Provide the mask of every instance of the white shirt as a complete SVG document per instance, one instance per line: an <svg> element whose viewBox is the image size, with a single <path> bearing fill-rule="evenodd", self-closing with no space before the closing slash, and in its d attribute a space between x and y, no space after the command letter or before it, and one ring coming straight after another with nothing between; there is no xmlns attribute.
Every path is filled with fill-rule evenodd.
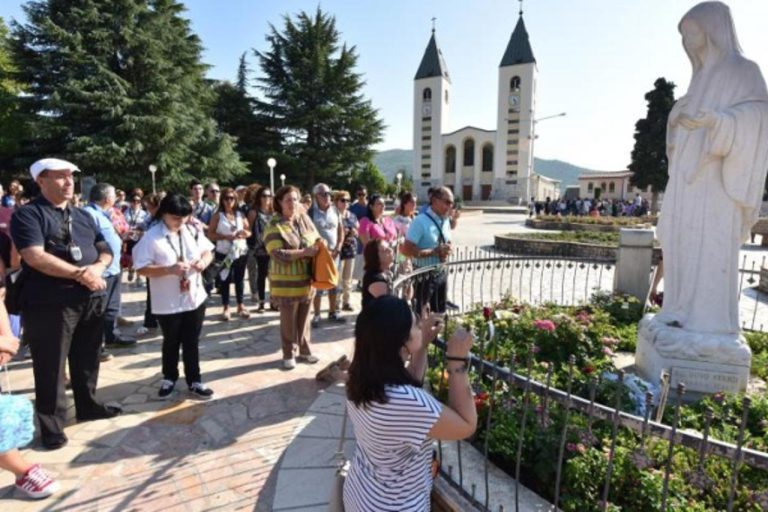
<svg viewBox="0 0 768 512"><path fill-rule="evenodd" d="M223 212L219 211L216 215L220 216L217 226L216 233L222 235L231 235L244 229L244 215L239 211L235 211L235 219L234 223L230 220L227 217ZM238 245L244 255L247 250L245 239L238 239L234 241L222 239L216 241L216 252L223 254L229 253L232 248L233 244Z"/></svg>
<svg viewBox="0 0 768 512"><path fill-rule="evenodd" d="M164 222L160 221L153 225L133 248L133 265L136 270L152 265L167 267L179 262L179 253L183 252L183 261L190 262L200 259L203 253L213 251L214 247L204 234L187 225L182 226L179 233L170 233ZM198 272L189 272L187 276L189 280L189 291L180 293L181 278L175 275L166 275L149 279L152 302L152 314L165 315L185 312L197 309L207 298L203 283L202 275Z"/></svg>

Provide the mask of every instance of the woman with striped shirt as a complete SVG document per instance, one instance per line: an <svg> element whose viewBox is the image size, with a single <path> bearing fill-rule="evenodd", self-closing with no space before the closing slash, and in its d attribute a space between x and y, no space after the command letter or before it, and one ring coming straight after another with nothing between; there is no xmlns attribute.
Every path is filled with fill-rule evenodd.
<svg viewBox="0 0 768 512"><path fill-rule="evenodd" d="M355 331L355 355L349 370L347 389L347 410L354 429L357 446L344 487L344 503L346 512L421 512L429 510L432 479L430 468L432 439L459 440L470 436L476 430L477 416L467 373L469 352L473 341L472 334L459 328L448 342L446 361L449 386L449 406L443 405L421 388L427 365L427 347L441 329L440 316L428 314L426 307L421 321L414 315L405 300L387 295L375 299L358 316Z"/></svg>
<svg viewBox="0 0 768 512"><path fill-rule="evenodd" d="M284 186L275 193L274 202L274 209L276 213L264 233L264 241L266 250L270 257L269 272L271 302L279 306L283 361L283 369L290 370L295 368L296 360L313 365L319 359L311 354L310 339L310 308L314 294L311 284L311 267L312 259L317 252L316 243L320 238L311 219L299 209L300 191L294 186ZM298 356L294 357L294 346L298 346Z"/></svg>

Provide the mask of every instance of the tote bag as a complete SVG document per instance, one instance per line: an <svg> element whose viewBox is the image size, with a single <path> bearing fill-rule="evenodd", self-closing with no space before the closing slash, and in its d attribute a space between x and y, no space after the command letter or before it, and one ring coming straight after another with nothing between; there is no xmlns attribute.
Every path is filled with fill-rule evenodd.
<svg viewBox="0 0 768 512"><path fill-rule="evenodd" d="M331 290L337 288L339 281L338 270L335 261L326 245L322 243L317 243L318 251L313 260L312 265L312 286L317 289L322 290Z"/></svg>

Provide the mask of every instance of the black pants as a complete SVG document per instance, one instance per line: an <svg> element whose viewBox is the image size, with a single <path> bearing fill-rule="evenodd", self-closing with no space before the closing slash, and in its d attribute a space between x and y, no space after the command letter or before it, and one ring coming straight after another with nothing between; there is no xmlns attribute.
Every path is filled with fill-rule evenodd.
<svg viewBox="0 0 768 512"><path fill-rule="evenodd" d="M185 378L188 385L197 382L202 382L199 361L199 339L205 315L205 301L197 309L185 312L166 315L156 315L163 334L162 357L162 371L164 379L174 382L178 379L179 348L182 348Z"/></svg>
<svg viewBox="0 0 768 512"><path fill-rule="evenodd" d="M99 369L99 353L103 337L105 296L98 296L77 304L69 305L55 304L24 307L22 318L25 338L29 343L33 359L33 371L35 379L35 407L43 438L55 438L63 435L63 429L66 421L67 405L64 380L65 374L65 364L68 358L71 382L77 418L86 418L96 415L103 409L103 405L97 401L95 395Z"/></svg>
<svg viewBox="0 0 768 512"><path fill-rule="evenodd" d="M146 304L144 316L144 321L143 326L148 329L153 329L158 327L157 317L152 313L151 292L149 278L147 278L146 283L147 288L146 297Z"/></svg>
<svg viewBox="0 0 768 512"><path fill-rule="evenodd" d="M108 277L105 280L107 285L106 289L104 321L104 341L107 343L112 343L116 337L114 333L118 316L120 311L121 301L121 286L120 282L121 274Z"/></svg>
<svg viewBox="0 0 768 512"><path fill-rule="evenodd" d="M446 311L447 289L447 273L440 271L435 271L423 276L420 280L418 277L414 285L414 306L416 311L420 313L424 304L430 304L431 311L442 313Z"/></svg>
<svg viewBox="0 0 768 512"><path fill-rule="evenodd" d="M236 299L237 304L240 305L244 303L244 283L247 259L247 255L244 255L233 261L226 279L219 281L219 290L222 299L222 303L225 307L229 306L230 290L230 284L234 283L235 287ZM214 254L217 261L223 261L227 256L218 252Z"/></svg>
<svg viewBox="0 0 768 512"><path fill-rule="evenodd" d="M258 299L263 303L266 299L266 281L268 274L270 260L270 256L266 255L249 255L250 260L248 267L251 294L258 297Z"/></svg>

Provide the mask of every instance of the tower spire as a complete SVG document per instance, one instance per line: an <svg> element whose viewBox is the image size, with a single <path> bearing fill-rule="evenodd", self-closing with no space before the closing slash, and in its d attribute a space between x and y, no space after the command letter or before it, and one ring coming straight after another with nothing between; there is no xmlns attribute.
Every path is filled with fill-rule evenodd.
<svg viewBox="0 0 768 512"><path fill-rule="evenodd" d="M523 12L523 0L518 0L520 5L519 6L519 16L521 16L522 18Z"/></svg>
<svg viewBox="0 0 768 512"><path fill-rule="evenodd" d="M433 35L435 33L435 29L436 23L435 23L437 18L433 16L431 19L432 24L432 28L431 30Z"/></svg>

